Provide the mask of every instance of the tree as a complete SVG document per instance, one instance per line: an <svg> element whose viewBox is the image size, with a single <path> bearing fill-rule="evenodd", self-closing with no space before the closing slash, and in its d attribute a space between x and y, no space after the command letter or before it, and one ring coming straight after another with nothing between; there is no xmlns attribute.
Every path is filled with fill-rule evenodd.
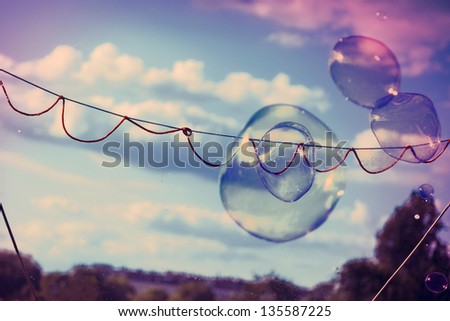
<svg viewBox="0 0 450 321"><path fill-rule="evenodd" d="M0 300L32 300L33 298L19 260L16 253L8 251L0 251ZM22 255L25 268L30 277L33 286L35 290L39 290L39 285L41 277L41 267L33 260L31 256L26 255Z"/></svg>
<svg viewBox="0 0 450 321"><path fill-rule="evenodd" d="M413 192L410 197L402 206L397 208L381 230L377 234L377 243L375 249L375 257L371 259L359 259L348 262L342 267L336 290L330 295L330 299L345 300L367 300L373 297L408 255L422 237L438 215L433 200L423 200L417 192ZM430 292L425 285L425 277L432 272L437 271L449 276L450 266L450 258L447 253L447 247L438 237L438 232L444 228L443 223L438 223L424 241L385 289L377 299L382 300L450 300L450 292L446 291L438 294Z"/></svg>
<svg viewBox="0 0 450 321"><path fill-rule="evenodd" d="M213 301L215 298L214 293L209 286L205 282L197 281L191 281L193 282L182 283L174 294L170 299L174 301Z"/></svg>
<svg viewBox="0 0 450 321"><path fill-rule="evenodd" d="M305 295L301 297L302 300L307 301L319 301L330 300L330 294L333 293L334 288L336 285L336 281L337 280L333 279L332 280L318 284L313 288L305 293Z"/></svg>
<svg viewBox="0 0 450 321"><path fill-rule="evenodd" d="M98 300L106 301L119 300L128 300L131 295L134 294L134 288L130 285L125 277L116 276L103 274L100 268L79 266L74 269L69 273L52 273L45 275L42 281L42 295L44 299L49 300L74 300L72 301L85 300L91 301Z"/></svg>
<svg viewBox="0 0 450 321"><path fill-rule="evenodd" d="M278 276L273 272L264 276L255 276L255 281L246 285L243 289L241 293L235 295L232 299L241 300L249 300L253 301L258 300L283 301L290 300L288 301L299 300L308 291L303 288L299 287L288 281Z"/></svg>
<svg viewBox="0 0 450 321"><path fill-rule="evenodd" d="M169 296L165 290L161 288L156 287L147 288L144 292L133 297L133 300L140 301L165 301L169 299Z"/></svg>

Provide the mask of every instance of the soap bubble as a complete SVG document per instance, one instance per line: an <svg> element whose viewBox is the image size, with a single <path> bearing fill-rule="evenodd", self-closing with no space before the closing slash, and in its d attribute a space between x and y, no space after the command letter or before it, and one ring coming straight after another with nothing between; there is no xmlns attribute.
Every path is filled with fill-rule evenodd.
<svg viewBox="0 0 450 321"><path fill-rule="evenodd" d="M310 188L314 180L315 170L308 162L314 158L314 148L309 146L313 143L313 139L307 129L303 126L297 123L289 122L281 122L269 130L262 138L256 150L260 164L256 167L261 180L266 187L274 196L283 201L288 202L292 202L296 201L306 193ZM304 149L306 155L302 154ZM307 157L308 161L303 157Z"/></svg>
<svg viewBox="0 0 450 321"><path fill-rule="evenodd" d="M428 290L433 293L438 294L444 292L448 287L448 280L446 276L442 273L438 272L433 272L429 274L428 274L426 278L425 279L425 285Z"/></svg>
<svg viewBox="0 0 450 321"><path fill-rule="evenodd" d="M428 184L423 184L419 187L418 192L420 197L425 200L432 200L434 196L434 189L432 185Z"/></svg>
<svg viewBox="0 0 450 321"><path fill-rule="evenodd" d="M371 108L378 107L388 103L399 91L400 83L400 66L395 56L389 48L377 40L362 36L352 36L345 38L341 38L332 50L329 62L331 76L338 88L344 96L360 106Z"/></svg>
<svg viewBox="0 0 450 321"><path fill-rule="evenodd" d="M372 130L380 145L387 154L394 158L413 163L417 163L426 161L432 158L438 149L440 144L440 122L433 104L431 100L424 95L413 93L401 93L391 99L389 103L383 107L375 108L370 111L370 123ZM413 148L415 156L411 150L407 150L402 157L403 147L408 145L420 145Z"/></svg>
<svg viewBox="0 0 450 321"><path fill-rule="evenodd" d="M388 18L387 13L385 11L381 10L379 11L377 11L375 15L377 19L377 20L382 21L386 21Z"/></svg>
<svg viewBox="0 0 450 321"><path fill-rule="evenodd" d="M258 171L259 163L252 140L258 140L278 124L286 121L300 124L306 128L317 146L328 146L330 138L337 141L336 135L323 122L307 111L302 108L290 105L272 105L261 109L253 115L239 134L242 138L237 141L239 148L235 156L227 165L223 167L219 176L221 199L228 213L238 225L251 234L259 238L276 242L283 242L298 238L315 229L323 223L331 212L344 192L346 177L346 169L343 165L326 173L316 172L310 190L294 202L285 202L274 196L265 186L261 180ZM336 164L333 156L324 148L316 147L314 157L314 169L326 169Z"/></svg>

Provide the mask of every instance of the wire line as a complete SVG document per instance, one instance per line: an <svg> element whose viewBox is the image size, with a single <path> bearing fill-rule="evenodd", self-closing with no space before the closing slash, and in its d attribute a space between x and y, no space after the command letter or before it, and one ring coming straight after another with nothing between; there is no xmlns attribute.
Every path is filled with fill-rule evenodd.
<svg viewBox="0 0 450 321"><path fill-rule="evenodd" d="M391 281L403 267L423 242L428 235L434 227L436 225L446 212L450 206L450 202L448 202L446 206L442 211L436 218L427 230L422 237L404 260L399 266L393 273L381 288L372 299L372 301L375 301Z"/></svg>
<svg viewBox="0 0 450 321"><path fill-rule="evenodd" d="M2 81L0 79L0 85L11 108L16 112L25 116L40 116L50 111L61 101L62 103L62 114L61 121L63 129L67 136L76 141L86 143L94 143L102 141L114 133L124 122L128 122L145 131L151 134L161 135L179 132L183 133L194 155L207 166L214 167L224 166L229 160L217 163L211 163L196 151L190 137L194 133L227 138L243 140L245 137L208 131L197 130L186 127L179 127L163 123L137 118L131 117L73 99L66 97L1 68L0 71L6 74L45 92L57 97L56 101L46 109L36 113L28 113L16 108L10 99L6 89ZM448 147L450 143L450 139L441 140L439 143L444 144L441 150L429 159L421 159L417 154L415 148L428 145L430 143L425 143L413 145L382 147L350 147L324 146L315 142L311 143L282 142L246 137L253 145L260 165L262 163L257 152L256 142L266 142L288 144L297 146L294 154L290 162L286 165L284 169L276 173L269 172L273 174L281 174L291 166L298 152L302 150L305 163L309 166L314 167L311 161L307 159L307 153L305 153L305 148L312 147L312 148L341 149L345 152L343 157L339 160L337 164L325 169L314 168L318 172L329 172L337 168L343 164L347 158L349 154L353 153L360 167L366 172L370 174L378 174L386 171L396 165L409 150L415 159L420 163L430 163L434 161L442 155ZM65 115L66 101L120 118L120 121L109 131L105 135L98 138L90 139L83 139L76 137L67 130L65 119ZM361 158L356 151L361 151L380 150L384 150L402 149L398 157L393 157L395 160L390 164L379 170L371 170L365 167ZM159 126L168 129L163 131L156 131L145 127L140 123ZM263 165L264 170L268 171Z"/></svg>
<svg viewBox="0 0 450 321"><path fill-rule="evenodd" d="M32 294L35 301L38 301L37 296L32 283L31 278L25 267L22 257L17 244L12 230L8 221L7 216L2 203L0 201L0 210L2 213L3 218L6 226L16 254L20 262L21 268L24 275L28 284L28 286Z"/></svg>

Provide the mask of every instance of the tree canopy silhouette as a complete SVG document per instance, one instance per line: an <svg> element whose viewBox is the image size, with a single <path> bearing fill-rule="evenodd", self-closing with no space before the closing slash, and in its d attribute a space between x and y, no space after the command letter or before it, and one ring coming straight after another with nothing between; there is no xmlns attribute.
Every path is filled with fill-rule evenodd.
<svg viewBox="0 0 450 321"><path fill-rule="evenodd" d="M24 300L32 298L30 289L29 288L25 277L22 271L21 266L16 253L8 251L0 251L0 300ZM24 265L29 275L34 288L39 290L39 286L41 277L41 268L28 254L23 256Z"/></svg>
<svg viewBox="0 0 450 321"><path fill-rule="evenodd" d="M134 271L123 269L118 270L106 265L78 266L67 272L42 273L38 264L29 256L24 256L24 263L40 299L47 300L210 300L218 299L235 300L371 300L420 240L439 214L433 200L423 200L417 192L413 192L409 198L400 206L396 208L383 227L376 235L376 244L373 258L361 258L348 261L339 270L339 275L331 280L317 285L311 289L305 289L279 277L274 273L248 281L224 279L211 279L183 274ZM450 289L435 294L425 287L425 279L432 272L443 273L448 280L450 273L450 247L439 238L439 233L445 228L443 223L439 221L403 267L378 297L378 300L450 300ZM0 250L0 300L22 300L33 299L15 253ZM137 293L135 286L136 282L144 284L149 289ZM174 293L168 289L168 285L177 287Z"/></svg>
<svg viewBox="0 0 450 321"><path fill-rule="evenodd" d="M374 252L374 258L353 260L346 263L342 268L338 280L338 285L329 298L340 300L369 300L373 297L413 249L439 214L435 207L434 200L423 200L417 192L413 192L408 200L401 206L396 208L394 212L376 236L377 242ZM437 271L442 273L448 277L450 270L450 260L447 245L439 239L438 234L445 227L440 221L431 231L428 236L378 298L380 300L450 300L450 291L445 291L437 294L429 291L425 285L425 279L429 273Z"/></svg>

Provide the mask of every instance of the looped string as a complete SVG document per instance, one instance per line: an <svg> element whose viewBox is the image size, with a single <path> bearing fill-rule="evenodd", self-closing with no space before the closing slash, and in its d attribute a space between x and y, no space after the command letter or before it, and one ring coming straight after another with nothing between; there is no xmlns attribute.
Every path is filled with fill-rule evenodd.
<svg viewBox="0 0 450 321"><path fill-rule="evenodd" d="M25 116L40 116L50 111L61 101L62 105L61 121L64 132L70 138L78 142L87 143L96 143L104 140L113 134L124 122L128 122L146 132L150 134L159 135L164 135L178 132L182 132L186 139L194 155L204 164L211 167L220 167L226 165L237 155L238 149L227 159L223 161L211 162L198 153L195 148L191 138L194 133L242 140L243 137L225 134L191 129L190 127L179 127L138 118L131 117L117 113L92 105L75 100L56 93L50 90L33 83L10 72L0 68L0 71L43 91L57 97L54 103L47 108L39 112L33 113L25 112L15 107L10 98L4 85L3 81L0 80L0 85L10 107L16 112ZM386 171L396 165L409 150L417 161L423 163L430 163L436 160L443 154L450 144L450 139L446 139L439 142L445 145L430 159L421 159L417 154L414 148L426 145L428 144L408 145L401 147L393 147L383 148L379 147L369 148L341 147L345 152L342 158L334 165L325 169L315 168L316 172L322 173L334 170L343 164L347 158L349 154L353 153L360 167L366 172L370 174L378 174ZM85 139L79 138L70 133L66 125L65 113L66 109L66 101L68 101L101 112L120 118L119 122L103 136L93 139ZM392 163L379 170L370 170L364 165L362 160L357 151L380 150L386 149L402 149L400 155L394 159ZM260 143L261 139L249 138L252 144L260 166L266 171L273 174L278 175L283 173L293 165L295 158L300 151L305 164L310 167L314 166L307 157L306 148L313 148L317 145L313 143L304 143L282 142L297 145L292 158L284 168L275 172L271 172L259 158L255 141ZM142 123L163 127L168 129L161 131L156 131L145 127ZM330 146L321 146L319 147L333 149L336 147Z"/></svg>

